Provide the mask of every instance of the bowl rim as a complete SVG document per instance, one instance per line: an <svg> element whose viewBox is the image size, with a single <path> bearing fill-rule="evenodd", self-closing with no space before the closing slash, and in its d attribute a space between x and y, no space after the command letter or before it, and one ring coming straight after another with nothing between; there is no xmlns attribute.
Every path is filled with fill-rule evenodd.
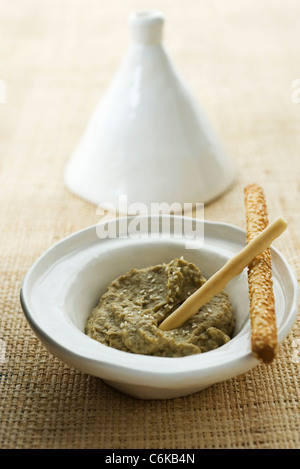
<svg viewBox="0 0 300 469"><path fill-rule="evenodd" d="M20 290L20 301L25 316L32 329L38 337L54 355L73 365L74 359L78 361L78 367L84 371L87 363L93 368L99 367L103 369L110 368L109 375L118 374L121 381L130 379L137 382L141 377L151 385L154 378L159 378L162 385L180 379L189 379L193 381L204 374L213 374L219 371L223 374L227 367L240 367L248 369L260 362L253 356L250 347L243 349L233 357L232 354L224 355L222 347L203 354L191 355L184 357L156 357L138 354L133 354L111 348L90 338L74 326L73 331L76 337L95 342L100 352L104 350L109 353L99 353L98 359L81 352L72 350L67 345L63 344L50 335L40 325L32 313L28 305L28 285L31 276L40 262L54 250L75 239L83 236L96 229L98 224L94 224L75 232L60 240L48 248L42 255L38 257L26 273L23 279ZM292 269L282 254L272 246L271 250L281 261L289 274L293 290L293 296L288 316L278 332L278 341L280 342L287 336L297 318L298 306L299 286ZM208 226L224 228L235 231L239 236L247 237L245 230L230 223L197 219L179 215L170 215L174 218L183 218L203 223ZM231 341L242 339L243 328ZM119 219L131 220L135 216L119 217ZM115 221L114 219L102 223L109 223ZM222 360L218 360L220 354L222 354ZM159 215L163 217L169 217L169 215ZM146 214L144 217L149 218Z"/></svg>

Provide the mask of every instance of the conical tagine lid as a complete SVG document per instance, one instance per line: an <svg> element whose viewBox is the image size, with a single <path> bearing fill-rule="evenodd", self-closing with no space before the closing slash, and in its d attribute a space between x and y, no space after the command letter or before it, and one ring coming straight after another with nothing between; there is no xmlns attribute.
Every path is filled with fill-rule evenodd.
<svg viewBox="0 0 300 469"><path fill-rule="evenodd" d="M164 18L160 12L151 11L133 14L130 18L130 25L132 40L128 51L115 77L94 112L75 151L66 167L65 176L65 184L73 193L97 205L118 204L121 195L126 195L128 204L139 202L149 207L152 202L206 203L222 194L233 183L234 173L232 166L205 115L178 74L161 42Z"/></svg>

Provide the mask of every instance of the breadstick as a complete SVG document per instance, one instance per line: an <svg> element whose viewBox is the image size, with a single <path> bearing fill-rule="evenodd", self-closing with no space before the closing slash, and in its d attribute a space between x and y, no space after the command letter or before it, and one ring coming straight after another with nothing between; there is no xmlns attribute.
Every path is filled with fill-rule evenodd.
<svg viewBox="0 0 300 469"><path fill-rule="evenodd" d="M264 363L269 363L275 358L277 351L277 330L275 310L275 301L274 297L270 248L268 248L256 257L248 266L248 281L250 308L251 336L251 348L254 356ZM249 243L267 227L268 223L268 216L265 198L262 188L256 184L250 184L244 188L246 213L247 231L247 243Z"/></svg>
<svg viewBox="0 0 300 469"><path fill-rule="evenodd" d="M287 224L284 218L279 217L269 225L257 236L253 239L240 251L234 256L218 271L211 277L197 290L189 297L172 313L158 326L162 330L169 330L181 326L215 295L224 289L227 283L240 273L261 253L271 245L272 241L278 237L286 229Z"/></svg>

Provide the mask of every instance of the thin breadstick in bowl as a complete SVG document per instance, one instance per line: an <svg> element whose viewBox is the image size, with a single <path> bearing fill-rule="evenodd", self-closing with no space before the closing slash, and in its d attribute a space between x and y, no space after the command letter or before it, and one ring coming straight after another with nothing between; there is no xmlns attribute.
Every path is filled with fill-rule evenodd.
<svg viewBox="0 0 300 469"><path fill-rule="evenodd" d="M278 346L275 307L275 301L273 287L271 256L270 248L267 248L264 252L257 256L248 266L248 281L250 308L251 336L251 348L253 355L265 364L271 363L276 356ZM257 184L249 184L244 189L246 214L247 232L247 244L268 226L268 214L265 196L262 188Z"/></svg>

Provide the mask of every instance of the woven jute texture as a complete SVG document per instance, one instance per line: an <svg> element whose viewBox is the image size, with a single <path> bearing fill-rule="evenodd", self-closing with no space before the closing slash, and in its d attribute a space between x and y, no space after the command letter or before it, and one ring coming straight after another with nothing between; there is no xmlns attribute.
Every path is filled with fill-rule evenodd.
<svg viewBox="0 0 300 469"><path fill-rule="evenodd" d="M300 356L299 320L280 346L277 359L269 366L260 365L246 373L186 397L159 401L143 401L121 394L100 380L70 367L51 355L36 337L27 323L19 302L20 286L25 273L42 253L57 241L76 231L100 221L95 207L68 192L63 183L63 171L91 113L121 61L129 43L127 19L131 12L150 8L162 10L166 14L165 45L176 66L207 113L237 169L237 181L230 191L205 208L205 219L229 222L245 229L243 187L252 181L261 184L266 194L270 220L281 214L288 219L289 229L275 243L300 279L299 208L300 176L300 126L299 59L299 27L300 5L298 0L212 0L205 2L194 0L139 1L135 0L15 0L0 3L0 68L1 90L0 115L0 201L1 242L0 247L0 337L1 341L0 386L0 447L4 449L73 448L210 449L214 448L299 449L299 370Z"/></svg>

